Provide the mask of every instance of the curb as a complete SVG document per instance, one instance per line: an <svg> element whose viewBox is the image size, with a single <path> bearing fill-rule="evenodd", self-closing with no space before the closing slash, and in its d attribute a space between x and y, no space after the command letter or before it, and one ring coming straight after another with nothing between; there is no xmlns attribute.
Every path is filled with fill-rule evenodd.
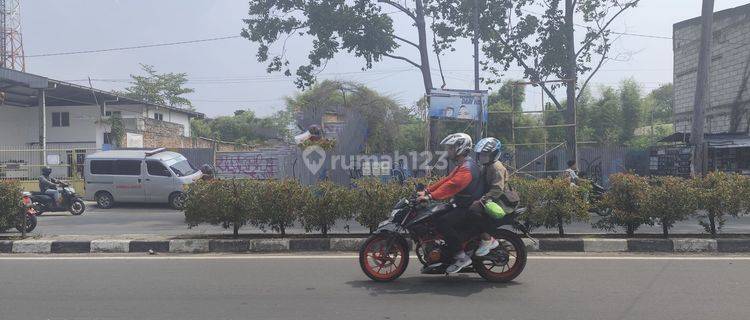
<svg viewBox="0 0 750 320"><path fill-rule="evenodd" d="M357 252L366 238L307 238L305 239L182 239L168 240L116 240L106 239L86 241L80 240L6 240L0 241L0 254L16 253L39 254L76 253L143 253L151 251L163 253L253 253L331 251L342 252ZM750 252L750 239L708 239L690 238L668 239L609 239L587 238L581 239L559 238L545 238L535 240L523 239L528 252L637 252L641 253L658 252L692 253L701 252L741 253Z"/></svg>

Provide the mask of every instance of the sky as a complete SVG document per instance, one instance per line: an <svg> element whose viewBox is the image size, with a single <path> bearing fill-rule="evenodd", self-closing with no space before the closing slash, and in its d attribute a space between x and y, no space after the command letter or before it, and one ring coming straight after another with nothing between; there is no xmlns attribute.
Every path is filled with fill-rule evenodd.
<svg viewBox="0 0 750 320"><path fill-rule="evenodd" d="M93 81L94 87L107 90L126 88L130 74L139 73L139 63L151 64L160 72L185 72L190 80L187 86L196 91L188 96L200 112L212 117L231 114L238 109L250 109L260 116L267 116L284 108L284 99L299 92L292 79L279 74L266 74L266 65L255 60L256 45L243 38L161 47L87 54L33 57L53 53L104 49L222 37L238 36L244 25L242 19L247 17L248 1L242 0L21 0L22 34L28 72L56 79L87 85L89 76ZM592 80L594 89L603 85L615 86L624 79L632 77L639 82L645 92L672 81L673 57L672 40L627 36L622 36L612 48L621 61L609 61ZM387 59L376 64L372 70L362 71L362 61L341 52L328 65L319 78L357 81L392 97L405 106L421 98L424 92L420 72L405 62ZM640 5L624 14L611 26L614 31L670 37L674 23L700 15L700 0L642 0ZM473 89L472 49L470 42L457 44L457 50L441 58L448 88ZM308 38L290 39L287 48L292 61L304 61L310 45ZM747 0L716 0L715 11L747 4ZM397 30L403 30L408 39L416 39L405 31L410 29L406 17L393 14ZM418 60L418 52L401 47L398 53ZM541 94L531 89L526 96L531 102L541 100ZM505 74L505 79L519 79L522 73L512 70ZM437 87L441 82L436 72L432 78ZM431 65L437 66L433 55ZM281 49L276 45L270 52ZM524 108L538 109L531 105Z"/></svg>

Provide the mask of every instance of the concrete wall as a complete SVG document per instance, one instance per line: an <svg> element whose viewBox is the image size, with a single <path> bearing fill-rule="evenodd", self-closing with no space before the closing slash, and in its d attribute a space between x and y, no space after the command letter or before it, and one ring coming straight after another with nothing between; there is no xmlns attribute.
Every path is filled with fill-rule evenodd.
<svg viewBox="0 0 750 320"><path fill-rule="evenodd" d="M750 87L740 93L743 79L750 74L750 69L747 68L750 63L750 4L714 14L714 33L710 79L710 108L706 110L706 133L724 133L729 131L733 105L739 103L741 109L739 131L744 133L747 129L748 111L750 99ZM701 29L700 20L693 19L674 24L674 103L675 131L680 132L690 132L692 111L694 102Z"/></svg>
<svg viewBox="0 0 750 320"><path fill-rule="evenodd" d="M38 141L39 132L38 119L38 108L27 108L2 105L0 107L0 146L16 146Z"/></svg>

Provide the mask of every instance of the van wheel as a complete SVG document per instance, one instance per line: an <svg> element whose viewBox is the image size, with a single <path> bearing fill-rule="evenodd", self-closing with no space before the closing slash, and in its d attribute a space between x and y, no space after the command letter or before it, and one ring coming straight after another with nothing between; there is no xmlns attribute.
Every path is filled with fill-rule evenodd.
<svg viewBox="0 0 750 320"><path fill-rule="evenodd" d="M176 210L183 210L185 206L187 198L186 194L182 192L177 192L179 193L174 193L170 198L169 203L172 208Z"/></svg>
<svg viewBox="0 0 750 320"><path fill-rule="evenodd" d="M101 193L97 193L95 197L97 204L98 207L104 209L108 209L113 207L114 205L114 201L113 197L110 193L106 192L99 192Z"/></svg>

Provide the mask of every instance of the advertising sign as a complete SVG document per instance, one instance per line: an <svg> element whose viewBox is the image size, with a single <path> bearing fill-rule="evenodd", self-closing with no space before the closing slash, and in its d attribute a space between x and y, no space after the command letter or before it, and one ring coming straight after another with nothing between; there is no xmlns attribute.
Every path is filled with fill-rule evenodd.
<svg viewBox="0 0 750 320"><path fill-rule="evenodd" d="M430 102L429 117L439 119L455 119L478 120L478 107L481 103L483 107L483 115L485 122L487 118L487 107L488 95L487 91L482 91L478 92L471 90L439 90L435 89L430 95Z"/></svg>

